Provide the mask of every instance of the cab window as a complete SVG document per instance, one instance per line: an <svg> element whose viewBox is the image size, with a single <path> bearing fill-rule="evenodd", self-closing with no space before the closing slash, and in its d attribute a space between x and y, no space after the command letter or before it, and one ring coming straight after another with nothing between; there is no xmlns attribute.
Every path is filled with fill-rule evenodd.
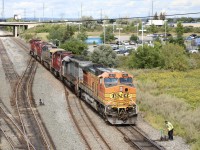
<svg viewBox="0 0 200 150"><path fill-rule="evenodd" d="M119 81L120 79L120 84L123 84L133 86L133 82L132 84L133 81L131 77L127 77L129 78L120 78Z"/></svg>
<svg viewBox="0 0 200 150"><path fill-rule="evenodd" d="M118 82L118 78L104 78L104 83L106 87L109 87L116 86Z"/></svg>

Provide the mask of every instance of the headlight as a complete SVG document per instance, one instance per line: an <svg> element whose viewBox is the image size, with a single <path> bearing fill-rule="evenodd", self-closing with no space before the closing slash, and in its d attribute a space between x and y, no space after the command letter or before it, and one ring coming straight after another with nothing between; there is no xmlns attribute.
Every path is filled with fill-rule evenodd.
<svg viewBox="0 0 200 150"><path fill-rule="evenodd" d="M111 110L113 108L110 106L111 105L107 106L107 110Z"/></svg>

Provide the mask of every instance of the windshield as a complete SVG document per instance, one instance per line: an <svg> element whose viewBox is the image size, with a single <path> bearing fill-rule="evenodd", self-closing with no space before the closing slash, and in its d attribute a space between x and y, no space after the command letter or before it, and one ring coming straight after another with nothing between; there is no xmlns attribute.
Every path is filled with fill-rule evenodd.
<svg viewBox="0 0 200 150"><path fill-rule="evenodd" d="M133 81L131 77L127 77L129 78L120 78L120 83L123 84L133 86L133 82L132 84Z"/></svg>
<svg viewBox="0 0 200 150"><path fill-rule="evenodd" d="M118 81L118 78L105 78L104 81L106 87L109 87L117 85Z"/></svg>

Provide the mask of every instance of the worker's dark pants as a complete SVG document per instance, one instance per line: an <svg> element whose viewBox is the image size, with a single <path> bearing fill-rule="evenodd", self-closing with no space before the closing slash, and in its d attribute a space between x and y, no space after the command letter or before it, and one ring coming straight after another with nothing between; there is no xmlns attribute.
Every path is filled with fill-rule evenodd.
<svg viewBox="0 0 200 150"><path fill-rule="evenodd" d="M169 131L168 130L168 134L169 140L173 140L173 129Z"/></svg>

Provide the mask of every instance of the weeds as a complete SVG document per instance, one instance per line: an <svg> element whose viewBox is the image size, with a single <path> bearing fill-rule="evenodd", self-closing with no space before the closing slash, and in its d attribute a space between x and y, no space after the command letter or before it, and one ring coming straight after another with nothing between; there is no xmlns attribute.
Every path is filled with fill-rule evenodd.
<svg viewBox="0 0 200 150"><path fill-rule="evenodd" d="M200 89L199 91L200 83L200 70L193 70L189 72L174 72L155 70L135 70L131 72L135 75L136 79L137 91L137 99L139 106L140 104L140 109L143 113L145 119L152 124L155 128L159 129L163 129L164 120L168 120L174 124L175 131L175 135L179 135L186 139L187 142L191 144L193 150L197 150L200 146L200 101L199 99L200 95Z"/></svg>

